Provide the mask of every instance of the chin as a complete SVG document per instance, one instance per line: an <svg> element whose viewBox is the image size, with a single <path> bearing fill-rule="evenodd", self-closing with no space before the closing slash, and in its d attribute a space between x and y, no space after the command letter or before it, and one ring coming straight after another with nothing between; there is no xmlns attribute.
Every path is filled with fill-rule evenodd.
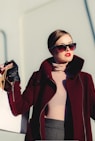
<svg viewBox="0 0 95 141"><path fill-rule="evenodd" d="M69 58L67 58L67 62L71 62L73 58L73 56Z"/></svg>
<svg viewBox="0 0 95 141"><path fill-rule="evenodd" d="M72 59L67 59L62 62L64 62L68 63L72 61L73 57Z"/></svg>

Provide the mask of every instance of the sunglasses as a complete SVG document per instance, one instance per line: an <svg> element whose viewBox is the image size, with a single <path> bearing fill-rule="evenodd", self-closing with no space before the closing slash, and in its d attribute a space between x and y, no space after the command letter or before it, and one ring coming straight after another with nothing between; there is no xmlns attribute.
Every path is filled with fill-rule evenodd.
<svg viewBox="0 0 95 141"><path fill-rule="evenodd" d="M64 44L60 45L51 47L50 50L57 49L59 51L66 51L67 47L69 47L69 49L73 51L74 50L76 49L76 43L70 43L72 44L62 45Z"/></svg>

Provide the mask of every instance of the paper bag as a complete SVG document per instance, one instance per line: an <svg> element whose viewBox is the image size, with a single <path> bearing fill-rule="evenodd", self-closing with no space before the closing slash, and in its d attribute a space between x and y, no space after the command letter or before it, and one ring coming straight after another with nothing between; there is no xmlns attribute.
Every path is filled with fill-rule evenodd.
<svg viewBox="0 0 95 141"><path fill-rule="evenodd" d="M21 133L26 133L27 127L28 117L29 113L24 114L26 115L21 115L15 116L13 115L11 110L10 107L9 103L8 98L7 92L1 88L0 89L0 129L3 130L4 130L12 132Z"/></svg>

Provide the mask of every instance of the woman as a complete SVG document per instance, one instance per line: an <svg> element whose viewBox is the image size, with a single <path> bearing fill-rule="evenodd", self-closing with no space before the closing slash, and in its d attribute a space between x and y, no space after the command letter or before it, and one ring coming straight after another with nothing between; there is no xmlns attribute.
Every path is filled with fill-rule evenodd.
<svg viewBox="0 0 95 141"><path fill-rule="evenodd" d="M47 59L43 61L38 71L34 72L29 81L23 94L21 94L20 81L17 69L14 75L14 67L8 71L7 76L8 81L11 81L11 88L7 86L8 95L11 108L14 115L22 114L28 111L33 104L33 111L32 116L29 122L27 132L25 137L25 141L44 140L71 140L88 141L92 141L92 137L90 121L90 117L95 119L95 93L94 86L91 75L85 72L82 72L81 70L83 66L84 60L78 56L74 55L74 51L76 47L76 43L74 43L72 37L68 32L61 30L56 30L49 35L48 42L48 48L53 57ZM15 68L17 68L16 64L13 62Z"/></svg>

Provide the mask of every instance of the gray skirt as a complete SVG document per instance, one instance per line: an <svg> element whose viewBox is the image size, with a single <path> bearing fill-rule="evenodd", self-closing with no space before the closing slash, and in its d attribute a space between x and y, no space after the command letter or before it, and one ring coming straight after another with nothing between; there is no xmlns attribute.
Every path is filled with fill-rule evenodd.
<svg viewBox="0 0 95 141"><path fill-rule="evenodd" d="M64 140L64 121L52 119L49 119L45 118L45 130L46 140Z"/></svg>

